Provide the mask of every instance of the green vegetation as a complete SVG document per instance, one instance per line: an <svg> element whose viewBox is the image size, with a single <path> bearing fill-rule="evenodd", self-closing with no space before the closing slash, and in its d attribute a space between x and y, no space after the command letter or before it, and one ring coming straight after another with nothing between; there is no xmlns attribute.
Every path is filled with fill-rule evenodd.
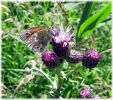
<svg viewBox="0 0 113 100"><path fill-rule="evenodd" d="M39 55L38 55L32 51L30 51L28 47L19 39L19 34L25 29L29 27L40 26L48 26L53 25L59 28L59 23L63 23L63 26L67 27L70 24L73 28L73 33L77 34L76 40L76 44L75 49L81 48L82 53L83 52L90 48L96 48L101 54L101 59L99 63L96 68L92 69L91 70L85 67L80 63L71 65L65 61L65 63L62 69L63 76L62 79L62 84L60 92L60 97L65 98L78 98L78 93L80 88L88 84L91 88L93 95L98 95L102 98L110 98L112 94L111 93L111 85L112 81L111 76L112 76L111 63L111 53L110 49L112 48L111 43L111 14L110 16L111 10L111 4L104 2L95 2L94 4L90 2L89 3L85 2L66 2L62 3L42 2L32 2L2 2L2 32L3 30L2 39L2 83L4 87L2 91L3 95L2 98L55 98L55 93L49 80L43 74L39 73L31 80L25 84L21 86L17 92L13 95L16 88L20 81L26 76L25 69L27 67L26 63L30 60L37 60L37 68L41 67L41 68L49 77L54 83L57 78L54 69L49 69L45 66L40 61ZM84 19L84 11L87 15ZM50 49L51 45L48 45L49 50ZM84 10L89 10L89 13Z"/></svg>

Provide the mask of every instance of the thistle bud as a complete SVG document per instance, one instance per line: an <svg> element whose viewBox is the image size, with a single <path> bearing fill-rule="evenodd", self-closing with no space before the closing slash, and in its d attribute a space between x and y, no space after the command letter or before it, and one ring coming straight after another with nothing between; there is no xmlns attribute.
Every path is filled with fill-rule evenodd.
<svg viewBox="0 0 113 100"><path fill-rule="evenodd" d="M82 61L83 55L83 54L78 51L74 50L71 50L69 56L67 57L67 61L71 63L77 63L81 61Z"/></svg>
<svg viewBox="0 0 113 100"><path fill-rule="evenodd" d="M94 68L98 63L100 59L100 55L96 50L92 49L91 49L87 51L83 54L82 64L87 67L90 68Z"/></svg>
<svg viewBox="0 0 113 100"><path fill-rule="evenodd" d="M60 60L58 56L52 51L47 51L43 53L42 56L42 60L44 64L48 67L54 67L59 64Z"/></svg>
<svg viewBox="0 0 113 100"><path fill-rule="evenodd" d="M91 92L90 87L86 86L88 87L84 87L80 89L79 96L81 98L92 98L92 96Z"/></svg>

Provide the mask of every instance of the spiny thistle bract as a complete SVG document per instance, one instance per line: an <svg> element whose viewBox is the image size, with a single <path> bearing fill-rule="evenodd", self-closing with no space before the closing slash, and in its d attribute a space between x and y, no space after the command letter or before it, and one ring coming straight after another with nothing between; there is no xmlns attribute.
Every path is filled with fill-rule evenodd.
<svg viewBox="0 0 113 100"><path fill-rule="evenodd" d="M86 51L83 55L82 64L87 67L89 68L93 68L96 67L96 66L98 63L100 59L100 55L97 51L93 49L90 49Z"/></svg>
<svg viewBox="0 0 113 100"><path fill-rule="evenodd" d="M44 64L48 67L54 68L54 67L60 63L60 61L59 57L56 55L57 54L52 51L47 51L43 53L42 56L42 60Z"/></svg>
<svg viewBox="0 0 113 100"><path fill-rule="evenodd" d="M65 33L64 30L64 29L62 25L60 26L60 30L58 30L54 28L52 30L53 33L52 42L51 42L53 46L53 51L62 59L63 59L67 58L68 54L69 56L70 48L73 44L74 43L70 41L73 35L73 34L70 33L71 28L69 26L66 31Z"/></svg>
<svg viewBox="0 0 113 100"><path fill-rule="evenodd" d="M70 50L70 53L68 57L67 56L67 61L71 63L77 63L81 61L82 61L83 55L83 54L78 51L74 50Z"/></svg>

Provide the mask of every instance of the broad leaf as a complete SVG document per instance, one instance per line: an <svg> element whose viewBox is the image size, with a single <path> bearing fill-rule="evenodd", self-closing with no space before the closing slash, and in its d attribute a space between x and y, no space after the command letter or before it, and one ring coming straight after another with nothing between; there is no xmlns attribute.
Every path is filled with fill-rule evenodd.
<svg viewBox="0 0 113 100"><path fill-rule="evenodd" d="M110 3L108 4L106 4L108 5L104 7L104 8L100 10L94 15L89 18L80 26L78 34L78 38L82 38L83 39L84 38L85 39L89 37L92 33L92 32L96 27L98 25L107 17L110 15L111 11L112 4Z"/></svg>
<svg viewBox="0 0 113 100"><path fill-rule="evenodd" d="M95 7L96 6L96 2L87 2L84 9L83 13L80 20L80 24L79 22L77 33L82 23L90 17L92 13L92 11Z"/></svg>

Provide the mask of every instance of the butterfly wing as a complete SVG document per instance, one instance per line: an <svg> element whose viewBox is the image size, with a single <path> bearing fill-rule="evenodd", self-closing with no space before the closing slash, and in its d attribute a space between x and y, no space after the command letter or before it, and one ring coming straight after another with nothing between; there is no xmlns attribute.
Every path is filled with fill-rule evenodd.
<svg viewBox="0 0 113 100"><path fill-rule="evenodd" d="M27 44L29 48L35 52L42 52L49 41L51 36L51 33L50 28L46 27L33 27L35 28L30 28L24 31L23 32L20 36L21 40L22 40Z"/></svg>
<svg viewBox="0 0 113 100"><path fill-rule="evenodd" d="M35 34L34 34L30 40L32 40L28 43L31 44L29 46L32 50L36 52L40 52L44 51L45 46L47 45L50 40L50 36L51 36L49 32L49 30L44 30L39 32Z"/></svg>

